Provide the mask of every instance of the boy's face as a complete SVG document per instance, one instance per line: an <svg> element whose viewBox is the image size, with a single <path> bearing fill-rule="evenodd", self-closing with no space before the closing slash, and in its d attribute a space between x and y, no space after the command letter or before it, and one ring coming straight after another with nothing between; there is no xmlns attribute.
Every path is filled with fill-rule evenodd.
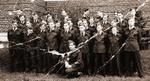
<svg viewBox="0 0 150 81"><path fill-rule="evenodd" d="M94 22L94 18L90 18L89 22L91 23L89 24L93 24Z"/></svg>
<svg viewBox="0 0 150 81"><path fill-rule="evenodd" d="M51 30L54 30L55 26L56 25L52 22L47 24L49 25L49 26Z"/></svg>
<svg viewBox="0 0 150 81"><path fill-rule="evenodd" d="M108 15L104 15L103 20L106 21L107 21L108 17Z"/></svg>
<svg viewBox="0 0 150 81"><path fill-rule="evenodd" d="M71 50L75 49L75 45L72 43L70 44L69 45L69 49Z"/></svg>
<svg viewBox="0 0 150 81"><path fill-rule="evenodd" d="M61 26L60 22L57 22L56 25L56 27L60 27Z"/></svg>
<svg viewBox="0 0 150 81"><path fill-rule="evenodd" d="M128 22L129 26L129 30L133 29L135 27L135 23L134 19L130 19Z"/></svg>
<svg viewBox="0 0 150 81"><path fill-rule="evenodd" d="M82 31L85 31L85 27L81 25L80 27L79 25L79 29L82 33Z"/></svg>
<svg viewBox="0 0 150 81"><path fill-rule="evenodd" d="M113 27L117 26L117 21L115 20L114 19L111 23L111 24Z"/></svg>
<svg viewBox="0 0 150 81"><path fill-rule="evenodd" d="M87 15L91 12L89 10L84 13Z"/></svg>
<svg viewBox="0 0 150 81"><path fill-rule="evenodd" d="M37 20L39 16L36 14L34 15L33 16L34 20Z"/></svg>
<svg viewBox="0 0 150 81"><path fill-rule="evenodd" d="M27 21L26 24L27 27L31 27L31 25L30 21Z"/></svg>
<svg viewBox="0 0 150 81"><path fill-rule="evenodd" d="M47 20L49 22L53 22L53 20L52 16L49 16Z"/></svg>
<svg viewBox="0 0 150 81"><path fill-rule="evenodd" d="M131 20L130 18L128 22L129 26L134 26L135 25L135 21L134 18L131 18Z"/></svg>
<svg viewBox="0 0 150 81"><path fill-rule="evenodd" d="M22 14L22 11L21 10L17 10L17 14L20 15Z"/></svg>
<svg viewBox="0 0 150 81"><path fill-rule="evenodd" d="M98 25L96 29L98 30L96 31L101 31L103 27L100 25Z"/></svg>
<svg viewBox="0 0 150 81"><path fill-rule="evenodd" d="M118 13L118 18L122 19L123 17L124 16L120 13Z"/></svg>
<svg viewBox="0 0 150 81"><path fill-rule="evenodd" d="M63 10L61 13L61 15L66 16L67 15L66 11Z"/></svg>
<svg viewBox="0 0 150 81"><path fill-rule="evenodd" d="M68 23L65 23L64 25L64 29L67 30L69 30L69 26Z"/></svg>
<svg viewBox="0 0 150 81"><path fill-rule="evenodd" d="M103 13L99 11L97 12L98 16L103 17Z"/></svg>
<svg viewBox="0 0 150 81"><path fill-rule="evenodd" d="M46 29L46 28L45 24L46 25L43 20L42 26L40 28L42 31Z"/></svg>
<svg viewBox="0 0 150 81"><path fill-rule="evenodd" d="M131 14L135 15L136 11L136 9L132 9L131 12Z"/></svg>
<svg viewBox="0 0 150 81"><path fill-rule="evenodd" d="M23 16L21 16L20 19L20 21L25 21L25 17Z"/></svg>
<svg viewBox="0 0 150 81"><path fill-rule="evenodd" d="M17 22L14 22L12 25L13 28L17 28Z"/></svg>

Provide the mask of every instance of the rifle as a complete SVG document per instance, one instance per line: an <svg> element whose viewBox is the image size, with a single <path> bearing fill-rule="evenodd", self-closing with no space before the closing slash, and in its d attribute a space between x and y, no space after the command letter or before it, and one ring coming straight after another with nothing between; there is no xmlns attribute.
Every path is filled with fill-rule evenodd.
<svg viewBox="0 0 150 81"><path fill-rule="evenodd" d="M11 47L8 48L11 48L17 46L23 46L25 44L32 42L36 40L41 39L40 37L36 37L30 40L25 42L19 43L16 44L15 43L16 42L11 42L13 43L16 45L9 46Z"/></svg>
<svg viewBox="0 0 150 81"><path fill-rule="evenodd" d="M109 60L104 63L106 64L104 64L98 68L97 74L98 73L102 70L103 70L104 67L113 60L115 56L119 55L120 52L124 47L126 45L129 38L129 36L127 39L118 50Z"/></svg>
<svg viewBox="0 0 150 81"><path fill-rule="evenodd" d="M83 42L80 44L79 45L75 50L68 52L65 54L69 55L79 50L83 47L84 47L85 43L86 44L94 38L98 36L100 34L97 33L94 35L84 42ZM103 33L104 33L110 29L112 27L109 27L105 29L101 35L103 35Z"/></svg>
<svg viewBox="0 0 150 81"><path fill-rule="evenodd" d="M63 60L68 60L66 58L71 54L78 51L79 50L86 44L91 40L97 36L98 35L100 34L97 33L84 42L80 44L79 45L75 50L68 52L64 53L60 53L54 50L52 51L48 51L48 53L51 53L57 55L61 55L63 57L60 61L59 59L59 62L55 64L55 65L51 67L49 72L48 72L46 76L51 72L52 72L53 68L54 70L56 66L61 63L65 61ZM103 33L109 30L111 27L109 27L103 31ZM62 65L57 72L61 69L63 65ZM102 35L102 34L101 33L101 35Z"/></svg>

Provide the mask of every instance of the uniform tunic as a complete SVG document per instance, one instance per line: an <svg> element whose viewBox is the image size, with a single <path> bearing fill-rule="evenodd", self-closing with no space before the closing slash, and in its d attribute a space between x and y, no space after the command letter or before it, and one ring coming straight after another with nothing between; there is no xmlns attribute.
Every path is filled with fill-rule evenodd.
<svg viewBox="0 0 150 81"><path fill-rule="evenodd" d="M104 40L104 35L98 35L95 39L94 44L94 48L93 53L105 53L105 49Z"/></svg>
<svg viewBox="0 0 150 81"><path fill-rule="evenodd" d="M14 69L17 71L23 71L24 69L25 62L24 61L24 56L26 52L24 46L22 45L18 46L14 46L13 49L13 58L15 59L14 62ZM15 45L19 43L22 43L26 41L25 36L26 38L26 31L20 27L18 27L13 33L13 37L12 35L14 44Z"/></svg>
<svg viewBox="0 0 150 81"><path fill-rule="evenodd" d="M117 27L118 31L117 35L115 35L111 32L113 31L109 31L109 39L110 43L109 52L109 57L110 55L109 60L112 56L112 55L116 54L120 47L120 38L121 36L119 28L118 29ZM116 58L112 60L110 64L109 70L112 74L116 74L120 76L120 55L118 55L115 57Z"/></svg>
<svg viewBox="0 0 150 81"><path fill-rule="evenodd" d="M59 42L58 43L59 35L59 30L51 30L53 31L48 31L47 34L47 46L49 51L53 51L54 50L58 51L59 49L59 44L58 46ZM54 65L58 62L59 58L59 56L55 55L53 55L49 54L48 56L47 54L47 59L49 62L48 61L49 65L49 66L53 66ZM45 56L45 58L46 58L46 57Z"/></svg>
<svg viewBox="0 0 150 81"><path fill-rule="evenodd" d="M98 37L95 37L94 41L94 45L93 52L95 55L95 62L94 60L95 64L94 62L95 66L95 70L94 68L95 73L97 73L99 67L103 65L105 61L105 58L106 54L105 56L106 53L104 40L106 35L106 33L101 33L103 34L96 36ZM104 67L101 73L104 75L105 75L105 69Z"/></svg>
<svg viewBox="0 0 150 81"><path fill-rule="evenodd" d="M139 46L137 37L138 33L138 29L134 29L128 32L125 33L129 36L129 37L128 41L124 49L124 51L133 52L141 50L139 48Z"/></svg>
<svg viewBox="0 0 150 81"><path fill-rule="evenodd" d="M47 40L48 50L52 51L53 50L58 50L58 32L60 31L56 30L51 31L47 32Z"/></svg>
<svg viewBox="0 0 150 81"><path fill-rule="evenodd" d="M71 68L67 68L66 71L68 73L73 72L77 72L82 71L80 70L84 67L83 66L82 53L80 51L76 51L78 52L73 53L70 55L68 55L70 56L66 58L69 58L68 63L71 65L73 66Z"/></svg>
<svg viewBox="0 0 150 81"><path fill-rule="evenodd" d="M66 52L70 51L69 50L69 45L68 40L72 40L75 39L74 36L75 32L74 29L72 29L67 32L63 29L62 29L60 34L61 42L60 46L59 51L63 53Z"/></svg>
<svg viewBox="0 0 150 81"><path fill-rule="evenodd" d="M90 61L90 57L91 59L90 54L89 47L89 43L88 43L84 45L80 50L82 54L83 63L84 65L84 72L87 73L88 73L89 70L90 72L90 66L91 68L90 64L91 66ZM83 43L90 38L90 31L86 30L84 33L79 31L77 39L78 39L78 45L81 43Z"/></svg>
<svg viewBox="0 0 150 81"><path fill-rule="evenodd" d="M130 73L131 74L135 72L138 72L139 77L142 77L143 75L143 71L141 63L141 57L139 52L140 50L139 45L137 40L137 36L139 32L139 29L137 28L133 28L133 29L129 31L126 33L129 37L127 40L126 45L126 47L125 45L123 52L124 50L124 66L123 71L126 73Z"/></svg>
<svg viewBox="0 0 150 81"><path fill-rule="evenodd" d="M35 58L36 57L35 53L36 55L35 49L37 45L37 41L39 40L33 40L35 41L27 42L29 43L25 44L29 46L25 48L26 50L25 58L26 68L30 71L32 71L34 68L35 63L36 65L34 57ZM35 38L36 38L36 34L34 32L30 33L29 31L33 31L29 29L26 31L28 31L26 39L26 41L29 41Z"/></svg>
<svg viewBox="0 0 150 81"><path fill-rule="evenodd" d="M14 51L15 53L14 47L10 47L16 44L15 43L14 41L15 39L15 29L10 29L8 30L8 34L9 48L9 53L11 61L10 68L10 69L12 72L16 69L15 67L15 63L16 57L15 59L15 55Z"/></svg>
<svg viewBox="0 0 150 81"><path fill-rule="evenodd" d="M89 39L90 37L90 33L87 29L87 32L86 30L83 36L82 32L77 33L79 34L77 38L78 40L78 44L82 43ZM81 47L81 52L85 54L88 54L89 52L89 43L85 44L85 45L82 49Z"/></svg>

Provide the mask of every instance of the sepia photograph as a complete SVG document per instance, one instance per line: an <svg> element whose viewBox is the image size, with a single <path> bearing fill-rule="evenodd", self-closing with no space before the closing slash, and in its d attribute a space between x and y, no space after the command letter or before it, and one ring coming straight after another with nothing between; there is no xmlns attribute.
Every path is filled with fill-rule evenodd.
<svg viewBox="0 0 150 81"><path fill-rule="evenodd" d="M0 81L150 81L150 0L0 0Z"/></svg>

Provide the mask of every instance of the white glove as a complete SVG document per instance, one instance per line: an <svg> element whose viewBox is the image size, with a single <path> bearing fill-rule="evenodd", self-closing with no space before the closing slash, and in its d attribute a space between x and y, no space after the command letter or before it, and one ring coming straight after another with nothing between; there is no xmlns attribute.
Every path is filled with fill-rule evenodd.
<svg viewBox="0 0 150 81"><path fill-rule="evenodd" d="M23 43L17 43L19 44L15 44L18 45L23 45Z"/></svg>
<svg viewBox="0 0 150 81"><path fill-rule="evenodd" d="M59 55L59 53L57 51L53 50L54 51L49 51L49 53L51 53L55 55Z"/></svg>
<svg viewBox="0 0 150 81"><path fill-rule="evenodd" d="M72 64L71 66L66 60L65 62L65 68L72 68Z"/></svg>

